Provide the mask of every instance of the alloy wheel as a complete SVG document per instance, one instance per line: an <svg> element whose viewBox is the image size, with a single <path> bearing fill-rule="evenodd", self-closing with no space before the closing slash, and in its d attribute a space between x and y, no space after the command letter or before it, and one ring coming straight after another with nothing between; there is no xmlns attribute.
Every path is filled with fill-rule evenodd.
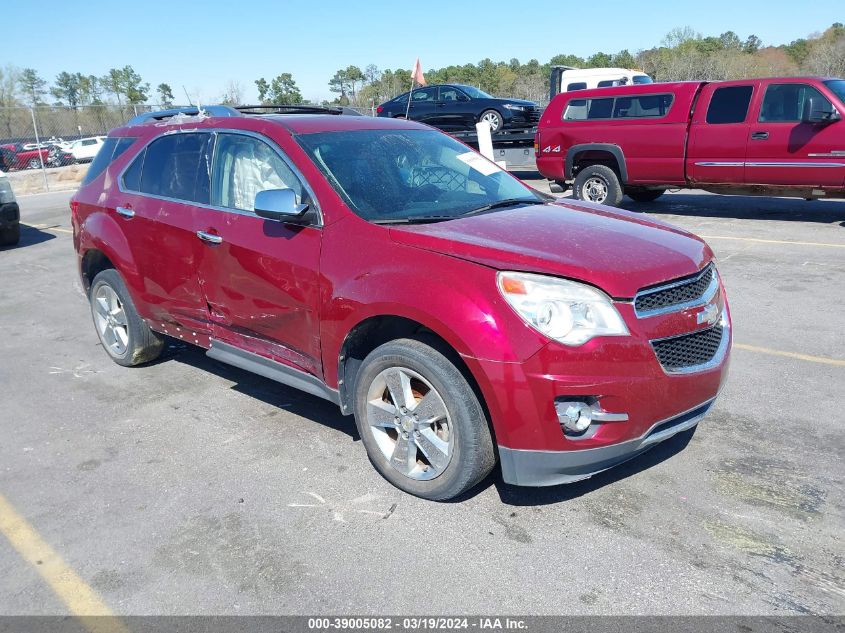
<svg viewBox="0 0 845 633"><path fill-rule="evenodd" d="M499 129L500 123L499 117L496 113L490 112L487 113L482 116L482 121L486 121L490 125L491 131L495 131Z"/></svg>
<svg viewBox="0 0 845 633"><path fill-rule="evenodd" d="M102 342L114 355L119 356L123 355L127 348L129 338L127 317L120 299L113 289L107 285L102 285L97 289L94 299L94 312L97 329Z"/></svg>
<svg viewBox="0 0 845 633"><path fill-rule="evenodd" d="M443 399L429 381L415 371L402 367L390 367L377 375L370 385L367 397L367 420L377 445L392 467L411 479L418 480L431 480L443 473L450 463L454 444L453 427L450 416Z"/></svg>

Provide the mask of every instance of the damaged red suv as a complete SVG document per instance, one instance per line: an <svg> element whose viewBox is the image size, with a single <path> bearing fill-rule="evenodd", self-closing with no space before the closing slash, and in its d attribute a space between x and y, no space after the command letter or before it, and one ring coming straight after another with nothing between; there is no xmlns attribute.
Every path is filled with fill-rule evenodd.
<svg viewBox="0 0 845 633"><path fill-rule="evenodd" d="M110 134L71 205L80 271L102 346L117 364L132 366L155 359L169 336L204 348L211 357L338 403L342 414L353 415L365 449L375 468L390 482L412 494L438 501L455 497L484 479L498 463L506 483L539 486L578 481L632 458L665 439L695 426L712 406L725 376L731 342L729 309L711 250L701 239L681 230L632 214L582 202L561 202L536 192L461 143L432 128L411 121L349 116L293 108L237 109L217 106L201 111L167 111L142 115Z"/></svg>

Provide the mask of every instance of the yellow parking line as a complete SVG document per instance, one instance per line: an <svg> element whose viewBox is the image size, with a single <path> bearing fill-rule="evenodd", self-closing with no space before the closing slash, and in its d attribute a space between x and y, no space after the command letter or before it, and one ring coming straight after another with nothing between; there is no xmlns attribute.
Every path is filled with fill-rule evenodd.
<svg viewBox="0 0 845 633"><path fill-rule="evenodd" d="M55 593L65 604L73 615L78 617L85 628L92 633L130 633L124 624L116 618L109 608L91 587L86 584L40 536L35 530L0 493L0 532L8 539L12 546L41 576Z"/></svg>
<svg viewBox="0 0 845 633"><path fill-rule="evenodd" d="M60 227L42 224L35 225L24 225L29 226L36 229L43 230L54 231L72 234L73 233L72 229L68 229Z"/></svg>
<svg viewBox="0 0 845 633"><path fill-rule="evenodd" d="M824 243L816 242L776 240L756 238L725 236L700 235L701 238L709 240L713 240L714 239L743 241L763 243L810 246L841 248L845 248L845 244Z"/></svg>
<svg viewBox="0 0 845 633"><path fill-rule="evenodd" d="M734 343L733 347L737 349L777 356L792 358L805 361L836 366L845 366L845 360L831 358L778 350L739 343Z"/></svg>

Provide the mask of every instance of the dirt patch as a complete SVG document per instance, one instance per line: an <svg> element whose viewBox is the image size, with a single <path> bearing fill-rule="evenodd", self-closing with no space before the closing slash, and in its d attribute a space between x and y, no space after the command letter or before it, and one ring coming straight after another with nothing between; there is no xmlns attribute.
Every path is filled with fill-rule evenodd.
<svg viewBox="0 0 845 633"><path fill-rule="evenodd" d="M49 168L43 171L40 169L16 171L7 173L10 182L13 190L17 196L50 191L72 190L78 187L88 170L90 164L76 164L63 167ZM47 178L47 182L45 186L45 173Z"/></svg>

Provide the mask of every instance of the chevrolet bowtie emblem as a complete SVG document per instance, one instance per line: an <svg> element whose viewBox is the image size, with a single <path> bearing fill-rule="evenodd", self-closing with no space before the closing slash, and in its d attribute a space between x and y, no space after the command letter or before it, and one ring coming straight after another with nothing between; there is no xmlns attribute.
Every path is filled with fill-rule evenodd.
<svg viewBox="0 0 845 633"><path fill-rule="evenodd" d="M714 325L719 319L719 307L715 304L708 304L698 313L696 319L698 324Z"/></svg>

